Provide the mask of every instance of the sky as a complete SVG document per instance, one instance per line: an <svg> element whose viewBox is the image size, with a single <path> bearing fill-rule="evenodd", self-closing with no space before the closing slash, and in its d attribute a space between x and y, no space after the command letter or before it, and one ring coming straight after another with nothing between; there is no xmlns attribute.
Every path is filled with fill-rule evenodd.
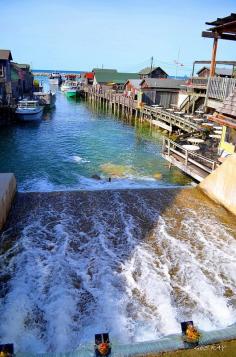
<svg viewBox="0 0 236 357"><path fill-rule="evenodd" d="M150 64L150 57L154 57L154 65L160 66L170 75L190 75L193 60L210 60L213 40L200 37L202 32L208 28L205 22L214 20L218 17L224 17L236 11L236 0L215 1L211 0L91 0L0 0L1 27L0 38L0 48L11 50L14 61L21 63L29 63L33 69L74 70L90 70L94 67L116 68L120 71L135 72ZM236 60L236 42L220 40L216 59L220 60ZM176 66L175 61L184 65Z"/></svg>

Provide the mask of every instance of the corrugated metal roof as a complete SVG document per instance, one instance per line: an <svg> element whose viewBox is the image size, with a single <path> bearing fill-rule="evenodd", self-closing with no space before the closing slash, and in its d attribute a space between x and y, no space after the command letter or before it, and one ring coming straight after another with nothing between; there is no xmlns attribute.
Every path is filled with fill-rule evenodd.
<svg viewBox="0 0 236 357"><path fill-rule="evenodd" d="M185 80L181 80L169 78L163 79L150 78L146 78L142 80L141 85L141 86L145 83L150 88L157 88L176 89L180 89L180 86L185 84L186 82Z"/></svg>
<svg viewBox="0 0 236 357"><path fill-rule="evenodd" d="M91 71L94 72L102 71L105 72L110 72L108 73L113 72L117 72L117 70L116 69L112 69L100 68L95 68Z"/></svg>
<svg viewBox="0 0 236 357"><path fill-rule="evenodd" d="M136 73L128 73L110 72L99 71L95 73L95 75L96 81L99 83L109 83L124 84L127 80L132 79L138 79L139 77L140 76Z"/></svg>
<svg viewBox="0 0 236 357"><path fill-rule="evenodd" d="M139 72L139 74L144 75L148 75L154 71L154 70L159 69L164 73L167 74L161 67L157 67L151 68L152 67L147 67L143 69Z"/></svg>
<svg viewBox="0 0 236 357"><path fill-rule="evenodd" d="M216 68L215 70L215 74L217 75L232 76L232 69L228 68ZM204 69L206 69L210 70L210 67L205 66L201 68L197 73L197 74L201 73Z"/></svg>
<svg viewBox="0 0 236 357"><path fill-rule="evenodd" d="M11 53L11 51L9 50L0 49L0 60L11 60L13 59Z"/></svg>

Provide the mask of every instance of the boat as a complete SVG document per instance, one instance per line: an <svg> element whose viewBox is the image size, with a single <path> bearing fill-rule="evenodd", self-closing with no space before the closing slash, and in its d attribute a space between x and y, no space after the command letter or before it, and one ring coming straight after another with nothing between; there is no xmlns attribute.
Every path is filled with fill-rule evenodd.
<svg viewBox="0 0 236 357"><path fill-rule="evenodd" d="M21 100L20 102L19 100L17 107L16 112L15 112L18 119L22 121L36 121L41 119L42 118L43 110L43 106L40 106L38 100Z"/></svg>
<svg viewBox="0 0 236 357"><path fill-rule="evenodd" d="M65 81L61 86L61 91L64 92L66 92L69 88L70 90L71 84L73 82L69 81Z"/></svg>
<svg viewBox="0 0 236 357"><path fill-rule="evenodd" d="M61 89L61 91L65 93L67 97L75 97L77 95L78 87L78 82L69 80L66 81L66 82L62 84Z"/></svg>
<svg viewBox="0 0 236 357"><path fill-rule="evenodd" d="M77 87L73 86L72 86L65 91L67 97L75 97L77 94Z"/></svg>
<svg viewBox="0 0 236 357"><path fill-rule="evenodd" d="M62 81L62 77L60 73L56 72L54 72L50 74L49 77L49 83L53 85L61 85Z"/></svg>

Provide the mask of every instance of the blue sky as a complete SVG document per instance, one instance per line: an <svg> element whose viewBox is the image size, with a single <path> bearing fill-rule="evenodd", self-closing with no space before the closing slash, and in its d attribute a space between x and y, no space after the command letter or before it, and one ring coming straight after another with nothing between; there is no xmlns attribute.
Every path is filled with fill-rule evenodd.
<svg viewBox="0 0 236 357"><path fill-rule="evenodd" d="M139 70L150 63L150 57L154 56L154 64L162 66L171 75L175 74L176 68L174 61L179 57L179 61L185 65L178 68L178 75L190 74L192 62L197 59L211 59L212 40L201 38L201 32L207 28L205 22L226 16L232 12L236 12L236 1L228 0L221 1L209 0L113 0L0 0L1 26L1 39L0 48L11 49L14 60L18 62L31 64L32 68L43 69L88 70L96 66L102 66L132 72ZM217 55L217 60L235 60L236 48L235 42L227 41L219 41L219 47Z"/></svg>

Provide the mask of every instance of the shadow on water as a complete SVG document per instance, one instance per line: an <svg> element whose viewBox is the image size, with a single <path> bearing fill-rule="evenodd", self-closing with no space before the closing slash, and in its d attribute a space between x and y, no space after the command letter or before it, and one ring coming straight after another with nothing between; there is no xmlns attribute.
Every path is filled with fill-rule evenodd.
<svg viewBox="0 0 236 357"><path fill-rule="evenodd" d="M74 349L78 344L92 340L94 333L109 330L114 341L131 342L155 339L167 334L179 332L179 322L191 317L204 329L218 328L234 322L236 315L236 303L235 299L236 281L233 273L236 259L235 238L236 224L232 222L232 217L222 208L217 206L196 189L148 189L142 190L93 191L36 193L18 193L7 224L1 236L1 315L6 324L0 327L0 337L3 342L10 340L16 344L17 350L40 351L64 351Z"/></svg>

